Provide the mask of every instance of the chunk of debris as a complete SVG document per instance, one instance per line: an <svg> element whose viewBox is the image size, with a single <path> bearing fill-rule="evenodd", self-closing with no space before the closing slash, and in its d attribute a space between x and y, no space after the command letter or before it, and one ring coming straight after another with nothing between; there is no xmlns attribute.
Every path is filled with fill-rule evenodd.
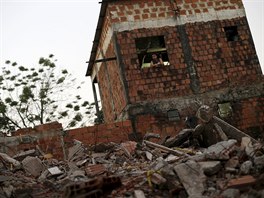
<svg viewBox="0 0 264 198"><path fill-rule="evenodd" d="M258 157L254 157L254 162L256 169L261 170L264 168L264 155Z"/></svg>
<svg viewBox="0 0 264 198"><path fill-rule="evenodd" d="M152 184L155 184L157 186L162 187L166 184L167 180L159 174L154 172L153 174L150 170L148 173L147 171L147 176L149 181L150 181L149 183L152 188Z"/></svg>
<svg viewBox="0 0 264 198"><path fill-rule="evenodd" d="M230 188L228 189L227 189L224 191L223 192L221 195L223 198L240 198L240 191L238 189Z"/></svg>
<svg viewBox="0 0 264 198"><path fill-rule="evenodd" d="M160 139L161 138L159 134L151 133L146 133L143 138L143 140L150 140L152 138L156 139Z"/></svg>
<svg viewBox="0 0 264 198"><path fill-rule="evenodd" d="M120 149L123 149L125 153L128 157L132 157L133 154L134 156L137 144L137 142L131 141L126 141L128 142L121 143L120 147L122 148Z"/></svg>
<svg viewBox="0 0 264 198"><path fill-rule="evenodd" d="M90 177L94 177L102 174L106 172L106 167L102 164L96 164L92 165L88 165L85 170L87 175Z"/></svg>
<svg viewBox="0 0 264 198"><path fill-rule="evenodd" d="M7 166L12 170L13 168L16 169L22 168L21 167L21 166L20 162L12 158L6 154L4 153L0 153L0 160Z"/></svg>
<svg viewBox="0 0 264 198"><path fill-rule="evenodd" d="M240 167L240 172L242 175L246 175L250 173L251 169L253 168L253 164L252 161L248 161L250 160L243 162Z"/></svg>
<svg viewBox="0 0 264 198"><path fill-rule="evenodd" d="M227 141L223 141L209 147L204 151L205 155L207 159L218 160L216 159L223 160L228 160L229 158L229 153L233 150L235 145L237 142L237 140L231 139Z"/></svg>
<svg viewBox="0 0 264 198"><path fill-rule="evenodd" d="M255 151L252 143L251 138L247 137L242 137L241 144L241 150L244 150L246 152L247 156L252 157L255 155Z"/></svg>
<svg viewBox="0 0 264 198"><path fill-rule="evenodd" d="M194 129L184 129L177 134L177 135L166 140L164 144L162 145L169 147L176 147L180 146L190 138L191 138L191 136L194 131Z"/></svg>
<svg viewBox="0 0 264 198"><path fill-rule="evenodd" d="M19 161L21 161L28 156L36 156L36 150L34 149L29 150L20 152L17 154L13 156L13 158Z"/></svg>
<svg viewBox="0 0 264 198"><path fill-rule="evenodd" d="M194 161L187 161L186 163L182 163L178 165L175 166L174 169L180 179L180 180L184 187L190 197L193 196L202 196L202 195L205 190L205 186L206 176L204 175L202 167L196 162Z"/></svg>
<svg viewBox="0 0 264 198"><path fill-rule="evenodd" d="M168 152L175 155L180 156L188 156L190 155L186 154L183 152L175 150L169 148L155 143L148 141L144 140L143 143L144 143L148 146L153 148L157 148L162 150L163 151Z"/></svg>
<svg viewBox="0 0 264 198"><path fill-rule="evenodd" d="M48 170L52 176L55 176L63 174L63 172L56 166L57 167L48 168Z"/></svg>
<svg viewBox="0 0 264 198"><path fill-rule="evenodd" d="M204 172L204 174L210 176L215 174L220 171L220 170L222 167L221 162L219 161L205 161L203 162L198 162L199 166L200 165Z"/></svg>
<svg viewBox="0 0 264 198"><path fill-rule="evenodd" d="M248 187L256 183L257 180L252 176L250 175L245 175L247 176L243 176L239 178L233 179L231 179L228 183L227 187L230 188L235 188L242 189L246 187Z"/></svg>
<svg viewBox="0 0 264 198"><path fill-rule="evenodd" d="M41 176L40 175L43 170L44 170L44 165L43 165L41 160L37 157L35 157L27 156L22 162L23 168L25 171L35 177Z"/></svg>
<svg viewBox="0 0 264 198"><path fill-rule="evenodd" d="M141 190L134 190L134 192L135 198L145 198L145 195L143 191Z"/></svg>
<svg viewBox="0 0 264 198"><path fill-rule="evenodd" d="M226 134L228 138L236 139L237 141L241 141L243 137L247 137L251 139L252 143L256 143L258 141L256 140L250 136L236 128L223 120L215 116L213 116L213 122L218 124L225 133Z"/></svg>

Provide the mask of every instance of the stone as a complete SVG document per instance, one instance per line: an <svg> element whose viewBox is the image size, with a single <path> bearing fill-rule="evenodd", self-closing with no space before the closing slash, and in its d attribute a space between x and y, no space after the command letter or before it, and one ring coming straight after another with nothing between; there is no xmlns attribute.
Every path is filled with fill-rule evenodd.
<svg viewBox="0 0 264 198"><path fill-rule="evenodd" d="M145 198L145 195L143 191L141 190L134 190L134 192L135 198Z"/></svg>
<svg viewBox="0 0 264 198"><path fill-rule="evenodd" d="M244 150L246 153L248 157L253 157L255 153L255 151L252 143L251 138L247 137L242 137L241 144L241 150Z"/></svg>
<svg viewBox="0 0 264 198"><path fill-rule="evenodd" d="M175 166L174 169L178 176L180 180L183 185L189 196L196 196L201 197L203 193L205 190L205 186L206 176L204 175L202 167L197 162L193 161L187 161L186 163L182 163Z"/></svg>
<svg viewBox="0 0 264 198"><path fill-rule="evenodd" d="M168 181L166 179L159 174L158 173L154 173L150 175L151 179L151 182L156 185L158 186L162 186Z"/></svg>
<svg viewBox="0 0 264 198"><path fill-rule="evenodd" d="M216 174L222 167L221 162L219 161L205 161L203 162L198 162L199 164L202 168L204 172L204 174L210 176Z"/></svg>
<svg viewBox="0 0 264 198"><path fill-rule="evenodd" d="M22 162L23 167L25 171L35 177L41 176L40 175L41 173L44 169L44 165L43 165L41 160L37 157L35 157L27 156Z"/></svg>
<svg viewBox="0 0 264 198"><path fill-rule="evenodd" d="M237 156L235 156L231 158L226 162L225 167L226 168L236 168L240 165L239 160Z"/></svg>
<svg viewBox="0 0 264 198"><path fill-rule="evenodd" d="M233 139L231 139L227 141L222 141L215 144L207 148L204 152L205 155L207 159L211 159L216 160L214 159L221 160L228 160L229 158L229 153L233 150L235 145L237 142L237 140Z"/></svg>
<svg viewBox="0 0 264 198"><path fill-rule="evenodd" d="M243 162L240 167L240 172L242 175L246 175L249 174L251 169L252 169L253 165L252 161L248 161L250 160Z"/></svg>
<svg viewBox="0 0 264 198"><path fill-rule="evenodd" d="M151 161L152 161L153 156L152 153L151 153L147 151L146 152L146 158Z"/></svg>
<svg viewBox="0 0 264 198"><path fill-rule="evenodd" d="M170 154L169 154L165 160L166 162L171 163L178 161L180 158L180 157Z"/></svg>
<svg viewBox="0 0 264 198"><path fill-rule="evenodd" d="M164 167L168 165L168 161L167 163L163 158L159 157L161 158L157 158L156 160L151 166L154 171L158 171L162 169Z"/></svg>
<svg viewBox="0 0 264 198"><path fill-rule="evenodd" d="M173 166L169 164L164 166L163 166L160 171L161 171L162 175L166 177L172 176L173 178L175 175L175 174L173 170Z"/></svg>
<svg viewBox="0 0 264 198"><path fill-rule="evenodd" d="M260 170L264 168L264 155L258 157L254 157L254 164L257 169Z"/></svg>
<svg viewBox="0 0 264 198"><path fill-rule="evenodd" d="M228 189L227 189L221 194L223 198L240 198L240 191L237 189L230 188Z"/></svg>

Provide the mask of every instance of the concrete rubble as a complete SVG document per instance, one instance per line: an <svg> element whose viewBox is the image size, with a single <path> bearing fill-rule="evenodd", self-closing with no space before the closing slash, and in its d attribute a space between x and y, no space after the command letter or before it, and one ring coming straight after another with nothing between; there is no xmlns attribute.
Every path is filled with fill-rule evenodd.
<svg viewBox="0 0 264 198"><path fill-rule="evenodd" d="M260 142L247 135L239 134L239 130L229 125L222 127L226 123L212 116L210 111L207 107L203 107L197 117L202 121L195 129L185 129L174 137L168 138L167 142L161 141L159 135L148 134L139 142L128 141L118 144L112 142L90 146L82 144L81 140L74 140L72 147L67 150L67 160L60 161L42 152L39 152L39 148L20 152L13 156L9 156L4 153L0 153L0 198L5 197L101 197L129 197L133 198L158 197L224 197L264 197L264 145ZM217 134L213 141L202 141L210 132Z"/></svg>

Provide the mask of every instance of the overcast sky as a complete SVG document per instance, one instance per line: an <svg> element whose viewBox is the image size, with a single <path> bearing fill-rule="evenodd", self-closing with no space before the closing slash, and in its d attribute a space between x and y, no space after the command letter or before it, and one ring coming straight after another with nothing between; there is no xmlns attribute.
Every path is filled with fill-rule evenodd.
<svg viewBox="0 0 264 198"><path fill-rule="evenodd" d="M100 9L100 5L98 0L77 0L75 1L69 0L0 0L0 65L3 66L6 60L16 61L19 65L32 66L37 63L40 57L46 57L51 53L55 55L58 60L58 64L62 67L67 69L82 81L85 80L85 86L83 90L83 96L92 102L93 98L90 83L90 78L85 77L87 66L86 62L89 58ZM264 43L263 39L264 31L264 0L243 0L246 10L247 16L259 58L262 66L264 72Z"/></svg>

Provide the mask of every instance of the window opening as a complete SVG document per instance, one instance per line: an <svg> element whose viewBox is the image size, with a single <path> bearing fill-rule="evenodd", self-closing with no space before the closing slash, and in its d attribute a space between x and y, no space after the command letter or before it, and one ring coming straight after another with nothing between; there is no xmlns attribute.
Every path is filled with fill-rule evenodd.
<svg viewBox="0 0 264 198"><path fill-rule="evenodd" d="M155 54L159 57L157 58L161 58L163 62L163 65L169 65L169 61L166 47L165 45L164 36L154 36L150 37L144 37L135 39L136 44L137 52L138 57L141 68L147 68L151 66L152 56L154 54Z"/></svg>
<svg viewBox="0 0 264 198"><path fill-rule="evenodd" d="M167 111L167 113L169 121L179 121L180 119L180 115L178 110L176 109L171 110Z"/></svg>
<svg viewBox="0 0 264 198"><path fill-rule="evenodd" d="M230 26L228 27L224 27L224 30L226 35L227 41L238 41L239 37L237 29L237 26Z"/></svg>
<svg viewBox="0 0 264 198"><path fill-rule="evenodd" d="M218 112L220 117L223 118L227 118L231 117L233 112L231 104L228 102L224 103L218 104Z"/></svg>

